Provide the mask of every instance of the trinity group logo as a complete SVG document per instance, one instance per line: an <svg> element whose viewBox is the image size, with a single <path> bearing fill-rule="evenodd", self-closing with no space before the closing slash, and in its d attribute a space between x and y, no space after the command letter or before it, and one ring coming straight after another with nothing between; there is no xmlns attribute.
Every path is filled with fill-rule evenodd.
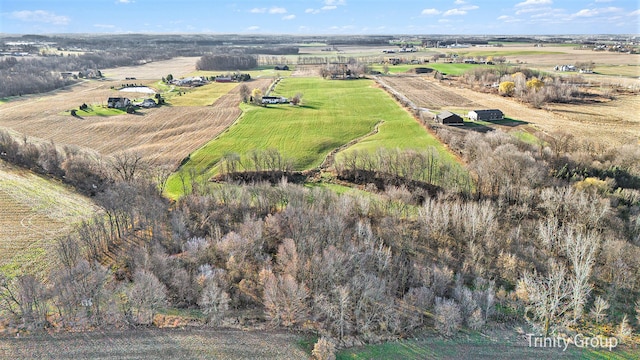
<svg viewBox="0 0 640 360"><path fill-rule="evenodd" d="M619 342L616 337L604 337L600 336L592 337L587 337L582 334L578 334L573 337L562 337L558 336L550 337L546 337L541 335L531 334L526 334L529 347L538 348L557 348L565 352L569 345L572 344L579 348L606 349L610 351L618 346Z"/></svg>

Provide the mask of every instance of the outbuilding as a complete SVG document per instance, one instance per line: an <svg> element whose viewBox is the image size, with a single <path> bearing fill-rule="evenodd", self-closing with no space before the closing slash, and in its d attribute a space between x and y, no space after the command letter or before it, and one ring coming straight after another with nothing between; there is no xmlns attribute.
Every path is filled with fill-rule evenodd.
<svg viewBox="0 0 640 360"><path fill-rule="evenodd" d="M502 111L497 109L491 109L489 110L473 110L468 113L468 119L475 121L491 121L502 120L504 119L504 115Z"/></svg>
<svg viewBox="0 0 640 360"><path fill-rule="evenodd" d="M450 125L463 125L463 119L459 115L452 113L448 111L443 111L435 116L435 119L438 123Z"/></svg>

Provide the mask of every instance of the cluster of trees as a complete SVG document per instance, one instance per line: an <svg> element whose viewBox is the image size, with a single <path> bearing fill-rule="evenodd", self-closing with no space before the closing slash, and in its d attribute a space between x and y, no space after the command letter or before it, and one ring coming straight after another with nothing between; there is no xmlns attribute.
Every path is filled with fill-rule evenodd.
<svg viewBox="0 0 640 360"><path fill-rule="evenodd" d="M244 160L238 153L228 153L224 154L221 164L221 170L223 175L230 174L241 171L262 172L262 171L273 172L291 172L294 168L294 159L283 156L277 149L272 148L261 150L255 149L249 152Z"/></svg>
<svg viewBox="0 0 640 360"><path fill-rule="evenodd" d="M215 54L211 55L203 55L195 66L199 70L248 70L257 67L258 63L256 57L252 55L242 55L220 54Z"/></svg>
<svg viewBox="0 0 640 360"><path fill-rule="evenodd" d="M474 188L446 190L415 203L408 187L390 187L373 195L341 195L319 188L306 188L288 183L193 187L193 192L170 205L161 195L167 173L151 171L137 155L125 154L103 162L88 158L72 167L65 167L65 178L77 179L74 184L95 183L94 176L102 179L94 198L106 211L57 243L58 266L45 281L26 275L0 279L0 316L13 327L34 329L50 326L73 328L121 326L152 323L154 314L163 306L199 310L209 324L245 324L244 311L261 310L260 320L284 328L311 329L326 338L317 351L329 351L333 341L342 346L406 336L429 326L448 336L465 327L478 330L491 323L527 323L545 333L590 322L608 324L622 338L639 325L640 255L640 191L632 185L614 185L615 179L583 178L576 170L569 178L564 175L572 169L606 170L616 166L628 178L640 178L640 150L636 147L598 150L559 135L538 145L525 144L500 131L483 134L437 126L436 133L465 159L477 180ZM343 166L365 167L399 176L427 179L433 153L381 152L364 158L362 154L346 159ZM282 168L283 158L267 151L255 153L254 170ZM16 161L31 152L28 142L11 143L1 151ZM235 160L230 156L224 161L232 172Z"/></svg>
<svg viewBox="0 0 640 360"><path fill-rule="evenodd" d="M340 79L345 79L358 78L368 72L367 66L365 64L358 62L353 58L349 58L346 62L325 64L320 70L320 74L323 78Z"/></svg>
<svg viewBox="0 0 640 360"><path fill-rule="evenodd" d="M25 58L18 60L12 57L8 57L0 61L0 75L3 85L0 89L0 97L5 97L47 92L72 84L78 81L70 77L66 78L61 76L60 72L79 72L80 75L90 73L100 74L98 69L114 67L137 65L146 62L169 59L174 56L175 52L151 51L132 48L125 50L109 50L64 57L51 57Z"/></svg>
<svg viewBox="0 0 640 360"><path fill-rule="evenodd" d="M343 177L352 177L365 179L370 178L384 178L388 179L387 183L393 180L413 180L445 187L451 190L455 189L462 192L468 192L473 188L472 180L462 168L455 166L447 160L443 161L437 149L429 146L425 151L390 149L379 149L374 153L366 151L353 151L345 153L336 164L336 171Z"/></svg>
<svg viewBox="0 0 640 360"><path fill-rule="evenodd" d="M52 68L45 67L43 62L29 59L24 59L19 61L13 57L8 57L0 61L0 79L2 79L2 87L0 87L0 97L20 96L28 94L46 92L72 84L76 82L73 78L62 78L59 73L54 72Z"/></svg>
<svg viewBox="0 0 640 360"><path fill-rule="evenodd" d="M480 86L485 89L489 88L493 84L499 84L498 88L498 92L504 96L511 96L516 97L536 107L540 107L549 102L570 102L580 99L580 91L578 85L583 82L579 78L564 79L560 77L541 73L537 71L525 68L517 68L501 66L491 68L477 68L467 72L462 77L463 81L472 86Z"/></svg>

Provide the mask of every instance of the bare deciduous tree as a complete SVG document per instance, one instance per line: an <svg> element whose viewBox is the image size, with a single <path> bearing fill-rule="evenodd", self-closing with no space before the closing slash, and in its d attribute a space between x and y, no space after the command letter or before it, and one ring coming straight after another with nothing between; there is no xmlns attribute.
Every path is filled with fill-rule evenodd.
<svg viewBox="0 0 640 360"><path fill-rule="evenodd" d="M111 164L113 169L121 180L127 182L135 180L140 174L140 172L146 170L147 165L143 160L142 156L138 153L132 152L121 152L114 155Z"/></svg>
<svg viewBox="0 0 640 360"><path fill-rule="evenodd" d="M230 299L228 294L213 280L208 280L202 291L198 304L203 312L207 317L208 321L212 324L218 324L223 319L225 314L228 309Z"/></svg>
<svg viewBox="0 0 640 360"><path fill-rule="evenodd" d="M538 274L537 272L527 273L517 282L516 294L525 304L525 318L535 325L541 325L544 336L548 336L552 325L560 321L562 316L569 310L569 299L571 295L571 289L566 281L567 273L565 266L550 259L546 275Z"/></svg>
<svg viewBox="0 0 640 360"><path fill-rule="evenodd" d="M306 318L308 311L306 300L308 296L308 291L305 286L300 284L289 274L285 274L276 276L269 270L262 270L261 274L261 279L264 286L264 291L263 302L266 314L272 323L287 327L291 327L300 323Z"/></svg>
<svg viewBox="0 0 640 360"><path fill-rule="evenodd" d="M150 324L153 320L156 310L160 308L166 304L166 288L151 272L142 269L136 271L133 277L133 283L126 291L129 309L129 313L135 323L142 324Z"/></svg>
<svg viewBox="0 0 640 360"><path fill-rule="evenodd" d="M454 300L450 299L436 298L434 320L436 329L445 336L452 336L459 330L462 324L462 317L460 307Z"/></svg>
<svg viewBox="0 0 640 360"><path fill-rule="evenodd" d="M610 307L609 302L600 296L597 296L592 307L591 312L592 317L595 319L596 323L599 323L605 319L607 315L606 312L609 308Z"/></svg>

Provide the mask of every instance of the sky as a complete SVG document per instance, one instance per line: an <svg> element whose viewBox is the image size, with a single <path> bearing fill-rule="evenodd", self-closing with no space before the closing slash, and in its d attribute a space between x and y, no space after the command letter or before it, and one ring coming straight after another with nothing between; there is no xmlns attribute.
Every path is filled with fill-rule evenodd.
<svg viewBox="0 0 640 360"><path fill-rule="evenodd" d="M0 33L19 34L90 33L165 33L310 34L480 34L503 35L594 34L640 34L640 0L425 0L421 1L405 0L244 0L240 1L200 0L171 1L167 0L0 0Z"/></svg>

